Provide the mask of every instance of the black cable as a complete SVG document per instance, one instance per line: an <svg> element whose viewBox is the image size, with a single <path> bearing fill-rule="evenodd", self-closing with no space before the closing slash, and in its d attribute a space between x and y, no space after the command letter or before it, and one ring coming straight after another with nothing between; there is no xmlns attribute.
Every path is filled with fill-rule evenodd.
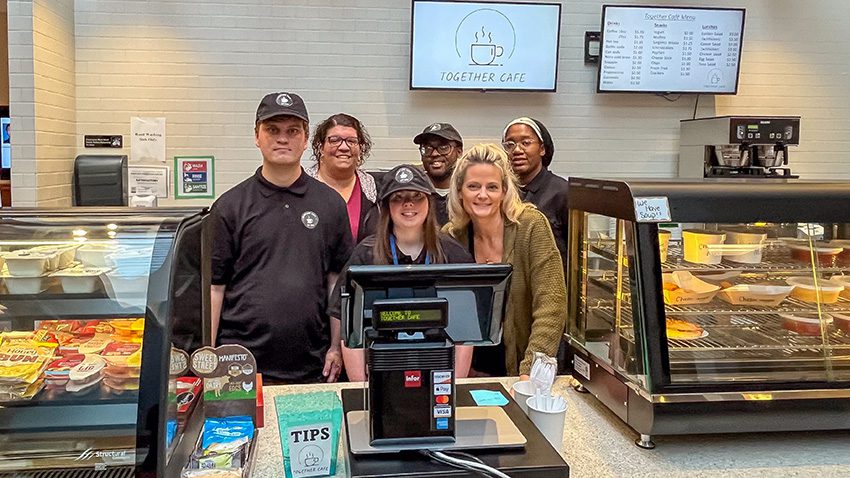
<svg viewBox="0 0 850 478"><path fill-rule="evenodd" d="M485 464L482 460L475 456L469 453L458 451L443 451L442 453L449 456L457 457L461 457L478 463Z"/></svg>
<svg viewBox="0 0 850 478"><path fill-rule="evenodd" d="M501 478L509 476L485 464L478 458L469 454L461 452L436 452L429 450L420 450L419 452L433 460L451 467L473 472L489 478ZM464 456L470 460L465 462L459 458L452 455Z"/></svg>
<svg viewBox="0 0 850 478"><path fill-rule="evenodd" d="M492 475L486 473L480 470L476 470L470 466L467 466L446 461L434 455L432 451L428 450L420 450L420 453L433 460L440 463L451 467L479 473L485 476L492 478Z"/></svg>
<svg viewBox="0 0 850 478"><path fill-rule="evenodd" d="M661 97L670 102L674 102L677 101L681 98L682 94L677 94L674 99L670 94L658 93L656 93L656 95Z"/></svg>
<svg viewBox="0 0 850 478"><path fill-rule="evenodd" d="M697 109L700 97L700 94L697 94L696 97L693 113L692 119L696 119Z"/></svg>

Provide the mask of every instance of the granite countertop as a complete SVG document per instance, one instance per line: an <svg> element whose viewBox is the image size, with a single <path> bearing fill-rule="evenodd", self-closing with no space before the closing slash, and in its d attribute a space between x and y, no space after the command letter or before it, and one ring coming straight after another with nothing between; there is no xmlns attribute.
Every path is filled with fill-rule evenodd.
<svg viewBox="0 0 850 478"><path fill-rule="evenodd" d="M810 477L825 478L850 476L850 432L820 432L663 436L653 437L657 447L653 450L641 450L633 444L638 435L591 395L575 392L570 386L570 377L558 377L552 390L566 398L568 406L562 453L571 470L570 476L578 478L629 477L699 478L708 477ZM279 386L264 387L265 427L260 433L256 463L252 476L260 478L282 477L284 473L274 400L276 395L362 387L361 383ZM466 379L460 383L470 383L498 380L508 389L516 378ZM341 442L336 476L345 477L345 460L343 446Z"/></svg>

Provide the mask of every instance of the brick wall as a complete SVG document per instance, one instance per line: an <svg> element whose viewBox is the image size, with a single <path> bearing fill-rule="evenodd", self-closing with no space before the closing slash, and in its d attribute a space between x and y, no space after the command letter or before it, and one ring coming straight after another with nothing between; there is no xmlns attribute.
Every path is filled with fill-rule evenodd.
<svg viewBox="0 0 850 478"><path fill-rule="evenodd" d="M583 64L583 32L599 29L602 3L634 3L629 1L576 0L563 3L558 90L557 94L408 91L410 2L402 0L245 0L224 2L208 0L76 0L75 7L76 154L82 153L83 134L124 134L127 145L131 115L167 117L167 156L215 154L219 194L249 175L261 162L253 142L252 121L257 102L266 91L289 90L302 93L315 121L342 110L363 119L376 143L369 167L386 167L419 160L410 138L435 120L454 122L468 143L498 140L503 125L517 115L532 115L547 123L555 138L557 152L552 169L563 175L671 177L676 174L679 120L692 117L695 97L687 94L674 103L653 95L595 94L596 67ZM850 59L850 34L841 23L850 11L846 2L835 0L804 2L753 0L745 2L748 8L739 96L700 97L699 116L718 114L802 114L802 144L790 154L794 169L809 178L850 178L838 165L850 143L850 88L846 85ZM655 1L661 5L705 5L700 0ZM713 6L741 6L741 1L714 1Z"/></svg>
<svg viewBox="0 0 850 478"><path fill-rule="evenodd" d="M7 4L9 67L10 114L14 121L10 133L12 146L11 153L13 159L12 186L12 198L14 206L35 206L37 202L36 184L35 123L35 98L33 66L33 3L25 0L9 0Z"/></svg>
<svg viewBox="0 0 850 478"><path fill-rule="evenodd" d="M19 206L63 207L71 204L71 171L76 148L74 0L8 1L10 68L10 112L12 116L13 204Z"/></svg>

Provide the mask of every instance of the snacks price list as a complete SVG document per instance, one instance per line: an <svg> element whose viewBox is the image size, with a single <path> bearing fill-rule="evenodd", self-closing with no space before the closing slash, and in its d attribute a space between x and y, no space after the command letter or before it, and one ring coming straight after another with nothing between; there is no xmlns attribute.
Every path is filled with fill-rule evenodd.
<svg viewBox="0 0 850 478"><path fill-rule="evenodd" d="M683 92L730 93L736 91L744 11L740 10L716 10L616 7L608 6L605 11L599 83L599 91Z"/></svg>

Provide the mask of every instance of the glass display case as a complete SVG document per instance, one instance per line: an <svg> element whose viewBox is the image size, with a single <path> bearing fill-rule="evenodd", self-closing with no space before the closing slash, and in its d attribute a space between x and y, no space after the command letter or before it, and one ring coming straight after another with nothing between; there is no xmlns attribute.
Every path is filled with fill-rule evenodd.
<svg viewBox="0 0 850 478"><path fill-rule="evenodd" d="M589 391L641 435L637 445L652 448L651 435L830 429L850 429L850 183L817 183L794 181L695 180L626 182L571 178L568 287L568 367L582 390Z"/></svg>
<svg viewBox="0 0 850 478"><path fill-rule="evenodd" d="M209 342L209 236L204 225L205 209L74 208L62 210L18 209L0 210L0 477L77 477L178 476L195 442L202 418L178 416L177 379L171 360L185 361L186 354Z"/></svg>

